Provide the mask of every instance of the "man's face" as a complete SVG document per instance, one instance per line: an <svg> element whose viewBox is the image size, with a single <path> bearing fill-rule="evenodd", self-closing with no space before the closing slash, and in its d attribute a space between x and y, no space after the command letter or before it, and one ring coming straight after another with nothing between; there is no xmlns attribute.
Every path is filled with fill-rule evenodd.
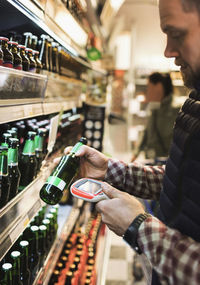
<svg viewBox="0 0 200 285"><path fill-rule="evenodd" d="M175 56L175 64L179 66L181 71L184 82L187 87L192 88L197 85L198 80L200 83L200 17L197 11L191 11L186 13L183 9L181 2L181 0L159 0L159 10L160 14L161 28L167 36L167 43L165 51L165 56L170 58Z"/></svg>

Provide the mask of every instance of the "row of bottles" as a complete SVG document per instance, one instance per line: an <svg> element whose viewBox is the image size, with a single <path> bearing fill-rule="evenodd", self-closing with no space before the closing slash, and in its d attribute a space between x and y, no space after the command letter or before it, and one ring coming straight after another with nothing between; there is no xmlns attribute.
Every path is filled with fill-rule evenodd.
<svg viewBox="0 0 200 285"><path fill-rule="evenodd" d="M50 280L49 285L83 285L87 284L96 285L96 258L97 242L100 231L103 226L101 223L101 215L93 213L90 217L87 223L77 229L75 227L73 232L71 233L64 246L63 249Z"/></svg>
<svg viewBox="0 0 200 285"><path fill-rule="evenodd" d="M4 207L5 205L34 180L40 171L42 165L42 161L45 159L47 152L50 118L46 117L45 118L31 119L18 121L11 124L4 124L0 126L0 180L0 208ZM58 151L67 145L71 145L81 136L81 128L79 128L80 122L80 116L78 116L76 121L77 125L77 129L73 132L74 126L72 128L69 120L68 128L67 129L70 132L65 133L66 128L63 124L62 116L66 121L66 114L62 114L60 123L58 129L57 138L53 152ZM69 118L74 116L68 115Z"/></svg>
<svg viewBox="0 0 200 285"><path fill-rule="evenodd" d="M58 206L56 205L48 209L46 206L42 207L15 243L8 252L0 263L1 264L0 273L0 285L28 285L32 284L39 270L43 265L45 260L54 241L56 236L58 226L57 222Z"/></svg>
<svg viewBox="0 0 200 285"><path fill-rule="evenodd" d="M28 71L34 73L42 73L43 70L45 70L63 75L79 77L84 68L80 63L76 61L70 53L56 42L48 35L42 33L39 37L29 32L25 32L22 36L16 33L8 33L7 37L3 36L0 36L0 65L5 67L14 68L20 70Z"/></svg>

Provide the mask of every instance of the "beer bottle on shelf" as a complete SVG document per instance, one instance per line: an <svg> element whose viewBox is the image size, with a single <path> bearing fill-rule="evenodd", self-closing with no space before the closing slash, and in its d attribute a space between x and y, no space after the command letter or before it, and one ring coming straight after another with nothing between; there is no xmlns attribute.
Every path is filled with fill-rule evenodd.
<svg viewBox="0 0 200 285"><path fill-rule="evenodd" d="M66 274L65 285L71 285L71 282L73 277L73 273L70 271L69 270Z"/></svg>
<svg viewBox="0 0 200 285"><path fill-rule="evenodd" d="M40 169L42 164L42 161L44 157L43 152L44 138L46 131L46 129L42 128L38 128L37 131L37 133L35 137L35 151L37 162L37 173Z"/></svg>
<svg viewBox="0 0 200 285"><path fill-rule="evenodd" d="M5 37L0 37L1 45L3 53L3 66L6 67L13 68L13 55L10 51L8 47L8 43L9 39Z"/></svg>
<svg viewBox="0 0 200 285"><path fill-rule="evenodd" d="M23 32L24 40L24 44L26 48L31 48L32 40L32 33L30 32L25 32L24 34Z"/></svg>
<svg viewBox="0 0 200 285"><path fill-rule="evenodd" d="M11 134L12 139L13 138L16 138L17 140L17 132L16 131L11 129L12 130L7 130L7 133Z"/></svg>
<svg viewBox="0 0 200 285"><path fill-rule="evenodd" d="M47 252L51 246L51 233L50 224L50 220L46 218L42 221L42 224L46 226L47 228L47 235L46 242L46 246Z"/></svg>
<svg viewBox="0 0 200 285"><path fill-rule="evenodd" d="M46 244L47 234L47 227L44 225L40 225L39 228L39 243L38 250L40 257L40 262L39 267L42 267L45 260L45 259L47 252Z"/></svg>
<svg viewBox="0 0 200 285"><path fill-rule="evenodd" d="M38 37L34 35L32 35L32 40L30 48L34 50L35 52L37 49Z"/></svg>
<svg viewBox="0 0 200 285"><path fill-rule="evenodd" d="M1 268L1 273L0 284L3 285L13 285L12 276L12 269L13 267L11 263L3 263L2 267Z"/></svg>
<svg viewBox="0 0 200 285"><path fill-rule="evenodd" d="M61 159L60 163L59 164L52 173L40 191L40 197L45 203L53 205L58 203L62 197L63 190L68 187L73 178L76 174L78 170L79 166L79 161L81 160L77 157L75 155L78 150L82 145L87 143L86 139L82 137L77 144L73 147L71 151L68 155L64 155Z"/></svg>
<svg viewBox="0 0 200 285"><path fill-rule="evenodd" d="M42 65L41 61L39 59L39 51L33 50L32 53L33 51L33 56L35 60L36 64L36 73L39 73L37 74L41 73Z"/></svg>
<svg viewBox="0 0 200 285"><path fill-rule="evenodd" d="M33 52L32 49L28 48L26 48L25 51L28 58L30 62L29 71L30 72L35 73L36 71L36 62L33 56Z"/></svg>
<svg viewBox="0 0 200 285"><path fill-rule="evenodd" d="M10 182L8 174L8 147L4 146L0 146L0 208L1 208L6 205L7 201L8 202L10 191Z"/></svg>
<svg viewBox="0 0 200 285"><path fill-rule="evenodd" d="M58 54L58 48L59 44L55 42L52 42L52 71L56 73L59 73L59 69Z"/></svg>
<svg viewBox="0 0 200 285"><path fill-rule="evenodd" d="M31 274L31 282L34 280L36 275L37 275L39 268L40 261L39 259L38 246L39 234L39 230L38 226L31 226L30 229L30 236L28 240L30 244L29 257L29 267Z"/></svg>
<svg viewBox="0 0 200 285"><path fill-rule="evenodd" d="M21 267L20 263L20 259L21 253L18 251L13 251L12 253L11 251L11 256L13 267L13 275L12 273L13 279L13 284L23 285L22 281L21 283L20 272L20 267Z"/></svg>
<svg viewBox="0 0 200 285"><path fill-rule="evenodd" d="M13 41L9 41L8 44L9 48L12 53L13 57L13 68L18 70L22 70L22 60L21 56L19 52L18 43Z"/></svg>
<svg viewBox="0 0 200 285"><path fill-rule="evenodd" d="M48 40L48 57L49 67L49 71L52 71L52 45L53 39L49 37Z"/></svg>
<svg viewBox="0 0 200 285"><path fill-rule="evenodd" d="M49 36L44 34L43 34L40 36L41 40L39 42L39 47L40 51L39 49L40 54L39 55L39 59L42 63L42 69L47 70L49 70L48 53L48 40Z"/></svg>
<svg viewBox="0 0 200 285"><path fill-rule="evenodd" d="M36 133L29 130L28 135L19 161L19 169L22 175L21 176L20 182L19 191L22 191L28 184L32 182L36 175L37 166L37 162L35 152L35 144L34 140Z"/></svg>
<svg viewBox="0 0 200 285"><path fill-rule="evenodd" d="M3 139L2 144L1 142L1 146L5 146L8 147L9 142L9 138L10 138L13 136L9 133L3 133L2 137Z"/></svg>
<svg viewBox="0 0 200 285"><path fill-rule="evenodd" d="M51 242L52 244L56 236L57 230L57 228L54 223L54 218L53 214L48 214L47 213L46 218L50 220L50 230Z"/></svg>
<svg viewBox="0 0 200 285"><path fill-rule="evenodd" d="M25 71L29 71L30 67L30 63L29 59L26 54L25 51L26 48L25 45L18 45L19 52L22 59L22 70Z"/></svg>
<svg viewBox="0 0 200 285"><path fill-rule="evenodd" d="M49 213L53 215L53 218L55 231L56 233L58 228L57 217L57 210L54 208L53 208L49 210Z"/></svg>
<svg viewBox="0 0 200 285"><path fill-rule="evenodd" d="M50 280L49 285L53 285L58 282L58 281L60 274L59 270L54 270Z"/></svg>
<svg viewBox="0 0 200 285"><path fill-rule="evenodd" d="M15 138L9 138L8 158L8 171L10 182L10 189L9 200L10 200L16 196L18 192L20 178L21 176L18 166L18 148L19 140Z"/></svg>
<svg viewBox="0 0 200 285"><path fill-rule="evenodd" d="M23 285L29 285L30 283L30 279L31 275L30 271L28 267L28 260L29 246L29 242L25 240L23 240L19 243L21 255L21 269L20 274Z"/></svg>

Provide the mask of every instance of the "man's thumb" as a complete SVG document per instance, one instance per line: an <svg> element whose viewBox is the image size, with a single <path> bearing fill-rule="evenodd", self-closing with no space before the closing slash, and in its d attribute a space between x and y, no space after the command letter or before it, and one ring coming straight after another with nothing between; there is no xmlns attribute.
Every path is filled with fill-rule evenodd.
<svg viewBox="0 0 200 285"><path fill-rule="evenodd" d="M103 182L102 185L102 189L103 191L110 199L119 197L120 191L108 184L109 183Z"/></svg>

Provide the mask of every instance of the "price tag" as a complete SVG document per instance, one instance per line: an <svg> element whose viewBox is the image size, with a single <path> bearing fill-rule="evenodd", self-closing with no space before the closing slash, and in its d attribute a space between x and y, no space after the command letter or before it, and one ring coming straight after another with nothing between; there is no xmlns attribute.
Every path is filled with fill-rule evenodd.
<svg viewBox="0 0 200 285"><path fill-rule="evenodd" d="M57 115L53 117L50 122L49 137L48 145L47 148L49 154L53 149L56 139L58 126L59 122L59 117L61 116Z"/></svg>

